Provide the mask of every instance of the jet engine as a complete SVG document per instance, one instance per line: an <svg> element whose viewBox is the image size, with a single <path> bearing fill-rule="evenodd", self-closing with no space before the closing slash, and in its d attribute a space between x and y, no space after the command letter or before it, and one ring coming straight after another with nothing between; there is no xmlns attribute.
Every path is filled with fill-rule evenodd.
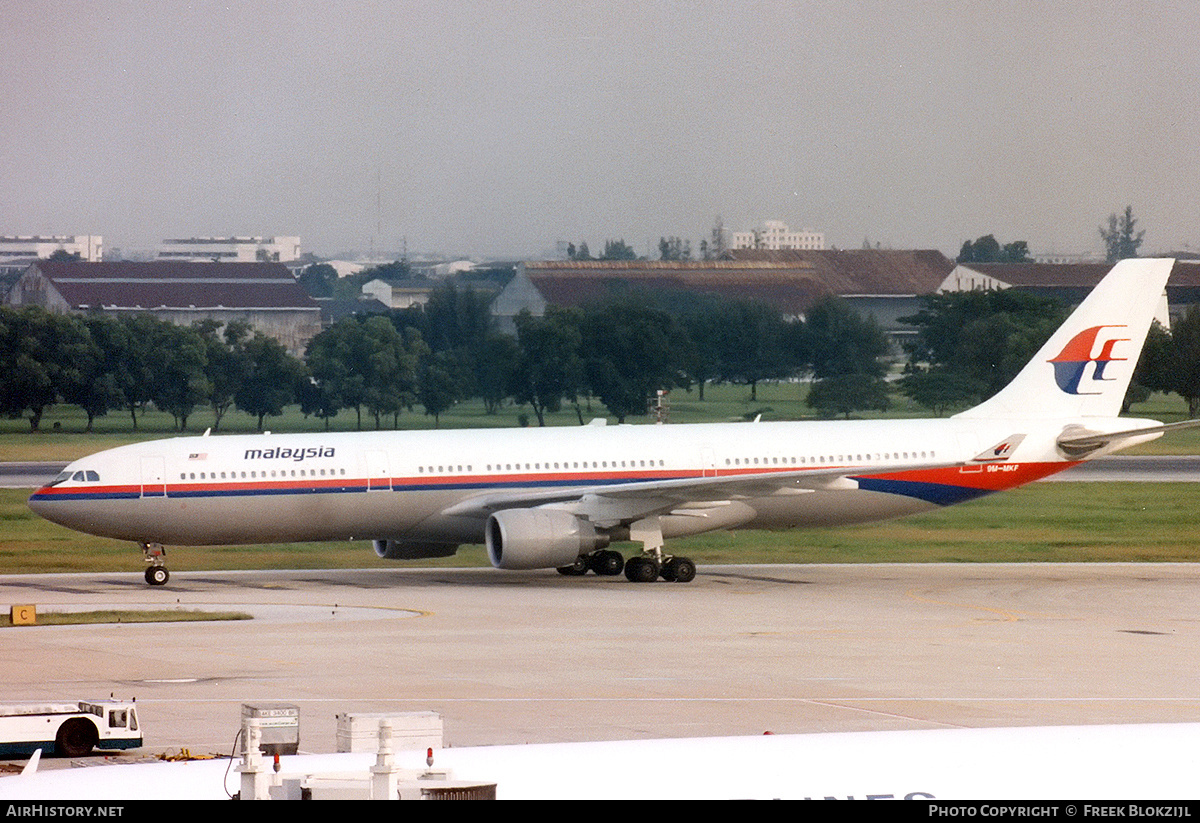
<svg viewBox="0 0 1200 823"><path fill-rule="evenodd" d="M427 558L452 556L457 552L458 545L452 544L394 540L372 540L375 553L381 558L395 560L411 560Z"/></svg>
<svg viewBox="0 0 1200 823"><path fill-rule="evenodd" d="M515 570L562 567L572 564L579 555L607 545L609 541L607 535L598 533L591 523L565 511L549 509L513 509L496 512L489 517L486 527L486 546L489 559L496 568Z"/></svg>

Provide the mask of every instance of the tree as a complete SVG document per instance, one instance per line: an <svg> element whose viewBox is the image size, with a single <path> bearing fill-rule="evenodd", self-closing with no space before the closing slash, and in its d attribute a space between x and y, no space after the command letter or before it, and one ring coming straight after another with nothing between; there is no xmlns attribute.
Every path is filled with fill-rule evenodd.
<svg viewBox="0 0 1200 823"><path fill-rule="evenodd" d="M1188 401L1188 418L1200 418L1200 306L1194 305L1189 307L1183 317L1175 323L1169 333L1156 324L1152 326L1135 372L1135 380L1151 390L1176 393Z"/></svg>
<svg viewBox="0 0 1200 823"><path fill-rule="evenodd" d="M1128 205L1123 215L1119 217L1114 213L1109 216L1107 228L1103 226L1099 227L1099 232L1105 243L1107 262L1111 264L1127 258L1136 258L1140 247L1143 241L1144 231L1136 231L1137 220L1133 216L1132 207Z"/></svg>
<svg viewBox="0 0 1200 823"><path fill-rule="evenodd" d="M470 376L465 365L457 356L454 351L428 352L419 360L417 398L424 408L427 415L433 416L435 420L435 428L439 427L441 414L465 397L470 380Z"/></svg>
<svg viewBox="0 0 1200 823"><path fill-rule="evenodd" d="M484 402L486 413L490 415L496 414L504 400L512 395L519 367L520 349L515 338L507 334L491 333L478 345L473 362L475 371L474 382L477 389Z"/></svg>
<svg viewBox="0 0 1200 823"><path fill-rule="evenodd" d="M871 409L883 411L887 409L889 401L886 385L882 380L863 373L849 373L836 375L818 380L812 386L806 399L806 404L816 409L824 416L842 415L848 418L852 411Z"/></svg>
<svg viewBox="0 0 1200 823"><path fill-rule="evenodd" d="M805 402L825 414L841 414L848 417L852 411L867 409L885 410L888 404L888 394L884 376L887 370L881 359L890 349L886 335L872 317L863 318L844 301L829 297L810 308L801 329L798 359L806 365L816 379Z"/></svg>
<svg viewBox="0 0 1200 823"><path fill-rule="evenodd" d="M808 312L803 325L801 358L818 380L845 374L859 373L881 378L887 370L881 360L891 349L886 335L873 318L861 316L845 301L832 297L818 302Z"/></svg>
<svg viewBox="0 0 1200 823"><path fill-rule="evenodd" d="M727 249L726 238L726 230L721 216L717 215L714 220L714 224L710 233L710 240L707 245L706 254L705 259L720 259L724 254Z"/></svg>
<svg viewBox="0 0 1200 823"><path fill-rule="evenodd" d="M3 308L0 312L0 362L5 363L5 377L0 382L0 412L16 418L28 411L31 431L38 431L41 419L46 409L58 401L63 371L69 367L64 356L61 337L68 330L61 317L36 307L29 307L17 310Z"/></svg>
<svg viewBox="0 0 1200 823"><path fill-rule="evenodd" d="M417 328L432 351L461 350L471 350L486 337L493 323L489 308L489 301L484 295L471 289L459 289L452 283L447 282L437 286L430 295L429 301L423 307L407 310L397 315L397 325Z"/></svg>
<svg viewBox="0 0 1200 823"><path fill-rule="evenodd" d="M581 356L580 312L576 309L549 307L544 317L534 317L524 310L515 319L520 357L514 385L514 398L520 403L529 403L537 417L539 426L545 426L545 411L558 411L564 398L575 398L583 381L583 363Z"/></svg>
<svg viewBox="0 0 1200 823"><path fill-rule="evenodd" d="M88 341L73 355L78 358L78 378L74 385L65 386L63 392L64 399L79 406L87 415L86 431L92 431L95 418L106 415L108 411L122 407L123 398L119 382L128 343L122 327L117 321L94 313L80 319L87 332Z"/></svg>
<svg viewBox="0 0 1200 823"><path fill-rule="evenodd" d="M117 321L123 329L118 353L120 368L114 372L117 387L122 399L122 405L130 412L133 431L137 431L137 413L151 401L151 387L154 381L153 374L154 366L157 362L157 354L154 347L159 326L166 322L147 314L137 314L131 317L123 316Z"/></svg>
<svg viewBox="0 0 1200 823"><path fill-rule="evenodd" d="M623 239L617 240L606 240L605 247L603 253L600 258L602 260L637 260L637 255L633 248L627 244Z"/></svg>
<svg viewBox="0 0 1200 823"><path fill-rule="evenodd" d="M256 417L258 430L262 432L264 417L282 415L283 408L294 400L294 388L303 365L290 355L279 341L257 332L253 337L239 345L245 372L235 391L235 399L238 409Z"/></svg>
<svg viewBox="0 0 1200 823"><path fill-rule="evenodd" d="M232 321L225 325L222 334L222 326L219 321L208 319L194 325L204 343L206 353L205 370L209 391L208 400L214 416L213 430L217 431L225 415L234 405L236 396L247 377L250 369L243 341L251 332L249 324L243 321Z"/></svg>
<svg viewBox="0 0 1200 823"><path fill-rule="evenodd" d="M1066 308L1055 299L1035 295L1015 289L934 294L923 298L923 306L916 315L899 319L916 327L916 338L905 345L914 364L924 363L933 368L944 369L979 383L983 393L979 399L995 393L1009 383L1065 318Z"/></svg>
<svg viewBox="0 0 1200 823"><path fill-rule="evenodd" d="M303 270L299 278L299 283L310 296L322 298L332 297L334 293L334 287L338 281L338 272L332 265L321 263L308 266Z"/></svg>
<svg viewBox="0 0 1200 823"><path fill-rule="evenodd" d="M1173 364L1173 342L1171 333L1156 321L1151 324L1138 361L1122 404L1122 413L1128 412L1131 405L1148 399L1153 391L1172 392Z"/></svg>
<svg viewBox="0 0 1200 823"><path fill-rule="evenodd" d="M690 338L690 358L686 365L690 381L696 383L700 402L705 399L705 386L709 381L718 379L724 372L722 361L722 339L726 322L726 303L710 295L700 295L686 301L679 315L679 322Z"/></svg>
<svg viewBox="0 0 1200 823"><path fill-rule="evenodd" d="M935 416L940 416L950 409L966 407L979 400L984 388L979 382L965 375L946 368L934 368L926 370L918 368L905 375L900 381L900 388L903 393L915 402L934 411Z"/></svg>
<svg viewBox="0 0 1200 823"><path fill-rule="evenodd" d="M305 361L311 375L312 390L305 392L305 413L314 413L325 419L327 429L329 420L343 408L355 408L357 416L357 427L361 429L362 378L351 365L364 355L362 323L354 317L346 317L313 337L306 348Z"/></svg>
<svg viewBox="0 0 1200 823"><path fill-rule="evenodd" d="M956 260L959 263L1022 263L1031 261L1027 241L1015 241L1002 246L992 234L978 238L975 242L965 241Z"/></svg>
<svg viewBox="0 0 1200 823"><path fill-rule="evenodd" d="M622 424L628 416L646 415L648 400L656 390L686 385L685 366L690 340L675 320L667 313L632 301L621 301L590 309L583 315L582 338L587 383L591 391Z"/></svg>
<svg viewBox="0 0 1200 823"><path fill-rule="evenodd" d="M690 241L683 240L678 237L673 236L669 238L665 237L661 237L659 242L660 260L665 261L683 261L690 260L692 255Z"/></svg>
<svg viewBox="0 0 1200 823"><path fill-rule="evenodd" d="M719 335L717 342L721 380L750 385L752 402L757 400L757 386L760 381L787 378L794 370L795 364L786 349L784 342L788 328L779 311L758 301L743 300L722 302Z"/></svg>
<svg viewBox="0 0 1200 823"><path fill-rule="evenodd" d="M390 414L395 420L403 409L412 407L416 400L416 369L418 356L428 352L428 348L421 339L419 332L409 327L402 335L389 320L381 315L366 319L363 325L365 357L350 365L360 372L363 387L362 401L375 420L376 429L381 428L381 415Z"/></svg>
<svg viewBox="0 0 1200 823"><path fill-rule="evenodd" d="M151 370L150 397L157 408L173 415L179 431L186 431L188 417L210 394L205 374L206 352L204 341L195 329L180 327L168 322L159 321L151 330L150 351L154 353L153 366Z"/></svg>

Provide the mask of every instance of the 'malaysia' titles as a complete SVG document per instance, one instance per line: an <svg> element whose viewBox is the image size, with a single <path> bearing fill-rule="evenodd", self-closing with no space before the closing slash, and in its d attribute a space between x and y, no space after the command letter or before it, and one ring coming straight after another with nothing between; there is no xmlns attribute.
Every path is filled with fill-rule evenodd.
<svg viewBox="0 0 1200 823"><path fill-rule="evenodd" d="M246 449L243 458L247 460L258 459L285 459L300 462L308 458L332 458L335 454L335 447L320 447L294 448L281 447L266 449Z"/></svg>

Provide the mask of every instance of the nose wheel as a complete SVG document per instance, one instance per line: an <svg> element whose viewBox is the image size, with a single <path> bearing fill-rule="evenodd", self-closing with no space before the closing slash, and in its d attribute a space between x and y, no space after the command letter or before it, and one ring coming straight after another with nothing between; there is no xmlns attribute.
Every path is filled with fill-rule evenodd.
<svg viewBox="0 0 1200 823"><path fill-rule="evenodd" d="M163 566L151 566L146 568L145 573L145 578L147 583L153 586L160 586L166 584L169 579L169 571Z"/></svg>
<svg viewBox="0 0 1200 823"><path fill-rule="evenodd" d="M141 546L145 561L148 565L144 574L145 579L148 584L154 586L162 586L168 582L170 575L165 566L165 547L157 543L142 543Z"/></svg>

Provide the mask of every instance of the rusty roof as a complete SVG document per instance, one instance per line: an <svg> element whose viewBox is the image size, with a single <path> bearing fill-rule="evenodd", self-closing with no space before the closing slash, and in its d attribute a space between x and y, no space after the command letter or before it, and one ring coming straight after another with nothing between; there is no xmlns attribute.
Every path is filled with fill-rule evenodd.
<svg viewBox="0 0 1200 823"><path fill-rule="evenodd" d="M143 262L61 262L39 261L31 265L46 278L73 308L145 309L180 308L210 309L214 308L279 310L288 309L319 311L318 306L282 263L231 263L165 261Z"/></svg>
<svg viewBox="0 0 1200 823"><path fill-rule="evenodd" d="M1104 263L1093 264L1003 263L963 263L964 267L1013 286L1029 288L1092 288L1112 269L1112 264ZM1193 261L1176 260L1168 281L1168 287L1200 287L1200 265Z"/></svg>
<svg viewBox="0 0 1200 823"><path fill-rule="evenodd" d="M814 273L828 288L830 293L840 295L919 295L933 293L954 268L954 263L937 250L894 250L872 249L850 250L762 250L740 249L726 252L727 259L744 262L770 262L779 265L809 265Z"/></svg>
<svg viewBox="0 0 1200 823"><path fill-rule="evenodd" d="M754 299L770 304L789 314L801 314L827 292L809 265L782 265L765 262L716 261L547 261L525 263L525 274L549 303L557 305L579 305L600 300L624 288L661 292L682 291L714 295L731 299Z"/></svg>
<svg viewBox="0 0 1200 823"><path fill-rule="evenodd" d="M550 303L558 305L578 305L602 299L623 287L660 291L685 290L735 299L752 299L764 302L792 315L801 315L824 296L877 295L900 296L932 293L953 268L953 264L938 251L774 251L737 250L716 261L542 261L525 263L525 274Z"/></svg>

